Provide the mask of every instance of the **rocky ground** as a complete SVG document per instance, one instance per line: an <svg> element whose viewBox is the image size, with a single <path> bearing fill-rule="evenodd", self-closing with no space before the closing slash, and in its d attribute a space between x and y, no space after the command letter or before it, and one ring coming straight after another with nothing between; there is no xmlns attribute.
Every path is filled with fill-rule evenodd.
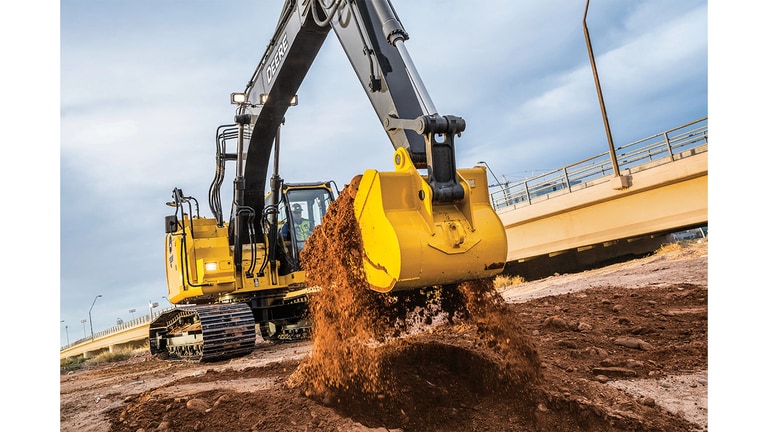
<svg viewBox="0 0 768 432"><path fill-rule="evenodd" d="M375 398L353 393L320 396L309 393L296 379L296 373L313 353L312 341L283 344L262 343L251 355L228 361L204 364L157 360L145 354L122 362L94 366L60 375L60 430L65 431L387 431L706 431L708 427L708 260L706 241L678 250L575 274L561 275L498 289L505 300L510 323L518 323L520 332L534 344L540 363L538 380L510 380L510 367L494 342L478 336L479 327L460 322L434 322L423 330L389 343L383 364L391 386Z"/></svg>

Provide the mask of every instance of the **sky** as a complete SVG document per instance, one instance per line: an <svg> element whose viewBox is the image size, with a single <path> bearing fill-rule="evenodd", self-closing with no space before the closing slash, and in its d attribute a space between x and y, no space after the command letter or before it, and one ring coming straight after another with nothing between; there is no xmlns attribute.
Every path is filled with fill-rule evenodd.
<svg viewBox="0 0 768 432"><path fill-rule="evenodd" d="M95 332L149 311L150 301L167 308L163 248L163 217L173 212L165 204L175 186L198 198L207 213L207 191L214 174L215 127L233 121L234 107L228 103L230 92L243 91L273 34L282 1L170 2L69 0L61 4L61 224L61 294L62 344L89 335L91 322ZM410 36L407 47L439 113L463 116L468 126L456 143L458 167L469 167L485 160L497 177L514 181L604 152L608 147L582 26L585 2L551 0L542 2L480 2L461 14L463 1L392 2ZM591 1L587 21L615 144L627 143L708 116L707 2L703 1ZM291 182L334 180L340 187L365 169L392 170L392 147L335 36L330 35L298 92L300 104L288 111L281 137L281 176ZM440 20L421 19L438 10ZM223 192L224 208L228 210L230 193Z"/></svg>
<svg viewBox="0 0 768 432"><path fill-rule="evenodd" d="M229 93L243 90L273 33L283 1L68 0L60 2L26 2L23 7L4 4L0 26L6 59L1 90L14 101L0 120L13 153L2 159L7 208L3 219L20 265L8 270L15 281L4 288L20 298L34 297L29 307L50 307L44 333L58 326L59 338L49 341L55 350L70 341L113 326L117 320L148 313L148 302L169 306L165 298L163 218L172 212L165 204L175 186L198 198L207 217L207 190L214 175L215 128L234 119ZM456 143L457 167L469 167L486 160L496 176L512 182L607 151L607 142L582 27L585 2L560 0L459 2L391 0L411 39L405 43L439 113L463 116L468 126ZM731 127L733 119L759 125L758 110L735 111L762 103L764 66L755 60L765 47L748 42L762 39L756 15L702 0L591 0L587 21L614 143L619 146L709 115L711 136L744 136L744 142L754 141L747 128ZM366 169L391 170L393 150L335 36L330 35L299 91L299 105L289 110L282 133L281 174L289 182L335 180L339 187ZM751 158L732 159L714 146L712 162L751 167ZM17 307L20 315L5 327L29 321L29 313ZM744 211L745 221L761 213Z"/></svg>
<svg viewBox="0 0 768 432"><path fill-rule="evenodd" d="M60 136L61 344L90 335L91 323L95 332L149 312L150 301L166 308L163 217L173 212L167 205L174 186L199 199L203 213L208 216L207 192L214 174L215 136L216 126L233 122L234 106L229 104L229 93L244 90L274 31L283 1L114 1L70 0L61 3L60 58ZM405 44L439 113L463 116L468 126L456 143L457 167L470 167L485 160L497 177L512 182L602 153L608 146L583 31L584 2L553 0L530 2L476 1L469 10L460 1L392 1L410 39ZM708 116L708 2L695 0L625 2L594 0L589 3L587 22L614 142L618 146ZM393 170L392 147L335 36L330 34L298 92L300 104L288 111L281 137L281 176L290 182L334 180L340 187L366 169ZM224 210L228 212L231 195L223 191ZM435 13L440 19L422 18Z"/></svg>

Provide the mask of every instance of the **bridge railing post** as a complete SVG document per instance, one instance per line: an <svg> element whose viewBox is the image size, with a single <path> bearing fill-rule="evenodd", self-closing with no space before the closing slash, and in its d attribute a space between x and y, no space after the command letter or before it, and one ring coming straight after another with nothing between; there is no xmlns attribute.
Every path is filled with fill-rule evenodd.
<svg viewBox="0 0 768 432"><path fill-rule="evenodd" d="M674 156L672 148L670 142L669 138L668 131L666 131L663 133L666 145L670 160L672 163L674 160Z"/></svg>
<svg viewBox="0 0 768 432"><path fill-rule="evenodd" d="M525 180L524 185L526 196L526 201L527 199L529 206L531 203L531 197L529 188L528 181L526 181Z"/></svg>

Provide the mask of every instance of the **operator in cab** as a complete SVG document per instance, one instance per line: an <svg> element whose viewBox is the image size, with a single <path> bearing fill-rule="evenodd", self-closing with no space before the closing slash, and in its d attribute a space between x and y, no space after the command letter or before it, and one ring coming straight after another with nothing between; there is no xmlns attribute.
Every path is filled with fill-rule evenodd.
<svg viewBox="0 0 768 432"><path fill-rule="evenodd" d="M300 204L293 204L291 213L292 213L291 220L292 220L295 239L298 243L297 244L298 249L302 249L305 241L307 240L311 233L310 220L303 218L302 214L303 210ZM281 229L281 235L284 241L289 242L292 240L290 234L291 221L286 221L286 222Z"/></svg>

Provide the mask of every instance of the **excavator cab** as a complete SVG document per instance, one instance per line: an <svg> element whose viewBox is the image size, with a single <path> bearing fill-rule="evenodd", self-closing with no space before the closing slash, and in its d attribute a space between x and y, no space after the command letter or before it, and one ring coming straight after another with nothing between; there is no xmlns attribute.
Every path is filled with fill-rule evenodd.
<svg viewBox="0 0 768 432"><path fill-rule="evenodd" d="M334 199L334 193L331 187L332 182L321 183L283 184L282 191L282 196L278 206L279 216L279 240L289 262L289 267L297 269L301 268L299 254L304 247L305 243L316 227L320 225L323 217L326 213L330 204Z"/></svg>

